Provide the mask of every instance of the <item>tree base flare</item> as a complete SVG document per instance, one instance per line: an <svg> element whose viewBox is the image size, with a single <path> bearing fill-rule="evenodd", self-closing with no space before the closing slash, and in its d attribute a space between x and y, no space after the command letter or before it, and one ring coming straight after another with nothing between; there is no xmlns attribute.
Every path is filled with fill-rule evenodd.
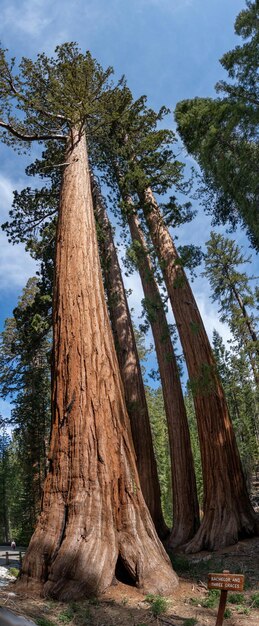
<svg viewBox="0 0 259 626"><path fill-rule="evenodd" d="M199 529L194 538L182 547L185 553L190 554L206 550L216 551L223 548L236 544L240 540L253 537L259 535L259 523L253 511L249 516L240 515L240 519L232 512L225 510L223 514L213 512L204 516Z"/></svg>

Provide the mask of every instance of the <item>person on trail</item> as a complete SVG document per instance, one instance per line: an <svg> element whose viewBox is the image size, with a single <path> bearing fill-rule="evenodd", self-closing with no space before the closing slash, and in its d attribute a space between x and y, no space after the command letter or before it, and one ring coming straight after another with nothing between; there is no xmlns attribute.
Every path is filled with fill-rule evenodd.
<svg viewBox="0 0 259 626"><path fill-rule="evenodd" d="M14 551L16 548L16 542L13 540L11 543L11 547Z"/></svg>

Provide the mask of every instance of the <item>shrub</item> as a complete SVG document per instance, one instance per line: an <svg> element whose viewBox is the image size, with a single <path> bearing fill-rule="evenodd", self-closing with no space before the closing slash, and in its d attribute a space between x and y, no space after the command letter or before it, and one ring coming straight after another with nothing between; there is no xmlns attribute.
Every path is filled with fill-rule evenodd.
<svg viewBox="0 0 259 626"><path fill-rule="evenodd" d="M232 593L228 595L228 602L232 604L236 604L240 605L244 603L245 599L244 600L244 595L240 593Z"/></svg>
<svg viewBox="0 0 259 626"><path fill-rule="evenodd" d="M151 594L147 596L146 597L146 601L151 605L151 609L152 613L155 617L166 611L167 605L167 600L163 597L158 595L156 596Z"/></svg>
<svg viewBox="0 0 259 626"><path fill-rule="evenodd" d="M55 624L51 621L43 617L39 617L38 619L37 617L35 621L38 626L55 626Z"/></svg>
<svg viewBox="0 0 259 626"><path fill-rule="evenodd" d="M9 573L13 576L17 577L16 578L18 577L20 572L18 568L12 567L9 568Z"/></svg>
<svg viewBox="0 0 259 626"><path fill-rule="evenodd" d="M259 608L259 592L258 592L254 594L253 593L251 600L252 598L252 604L253 608Z"/></svg>

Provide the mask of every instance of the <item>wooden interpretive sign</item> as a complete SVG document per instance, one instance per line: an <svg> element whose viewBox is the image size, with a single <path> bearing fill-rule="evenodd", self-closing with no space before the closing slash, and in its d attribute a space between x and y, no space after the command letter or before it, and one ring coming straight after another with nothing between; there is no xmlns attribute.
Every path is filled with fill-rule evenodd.
<svg viewBox="0 0 259 626"><path fill-rule="evenodd" d="M208 589L214 589L230 591L243 591L244 585L244 575L238 574L226 573L208 573Z"/></svg>
<svg viewBox="0 0 259 626"><path fill-rule="evenodd" d="M225 609L227 600L227 595L228 591L243 591L244 585L244 575L238 574L232 574L228 571L224 569L223 573L208 573L208 589L216 589L221 591L218 613L216 622L216 626L222 626L223 622Z"/></svg>

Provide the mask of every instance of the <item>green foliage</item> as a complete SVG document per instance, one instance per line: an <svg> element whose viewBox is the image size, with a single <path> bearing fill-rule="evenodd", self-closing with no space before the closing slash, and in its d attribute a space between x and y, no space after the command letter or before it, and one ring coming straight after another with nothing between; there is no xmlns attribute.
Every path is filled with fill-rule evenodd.
<svg viewBox="0 0 259 626"><path fill-rule="evenodd" d="M44 617L37 617L35 621L38 626L56 626L53 622L48 619Z"/></svg>
<svg viewBox="0 0 259 626"><path fill-rule="evenodd" d="M206 608L215 608L218 604L220 595L220 591L216 590L210 590L206 598L200 601L201 606L205 607Z"/></svg>
<svg viewBox="0 0 259 626"><path fill-rule="evenodd" d="M166 611L168 603L166 599L160 595L156 595L148 594L145 599L151 606L151 610L154 617L156 617Z"/></svg>
<svg viewBox="0 0 259 626"><path fill-rule="evenodd" d="M0 49L0 64L1 74L0 89L2 113L0 125L3 129L1 133L2 140L9 144L15 145L24 141L56 139L60 141L65 140L69 129L74 126L88 126L89 131L94 132L94 128L99 126L101 117L105 115L109 97L111 68L104 70L91 55L89 51L83 54L74 42L56 46L55 57L49 58L43 53L37 55L36 62L24 57L19 66L19 73L15 74L14 60L8 61L6 50Z"/></svg>
<svg viewBox="0 0 259 626"><path fill-rule="evenodd" d="M185 397L185 403L187 415L189 426L191 443L195 470L198 499L201 506L202 505L203 499L203 483L202 470L200 448L198 433L197 428L197 424L192 392L191 389L190 383L188 383L187 390Z"/></svg>
<svg viewBox="0 0 259 626"><path fill-rule="evenodd" d="M258 592L254 594L253 594L251 598L252 602L252 607L255 608L259 608L259 592Z"/></svg>
<svg viewBox="0 0 259 626"><path fill-rule="evenodd" d="M229 593L228 596L228 602L232 604L239 604L239 605L244 603L245 601L244 595L241 593Z"/></svg>
<svg viewBox="0 0 259 626"><path fill-rule="evenodd" d="M38 288L36 279L30 279L14 313L14 317L7 321L1 339L1 366L0 389L2 396L9 394L13 395L12 423L14 427L12 440L8 448L9 467L6 478L8 486L8 505L9 533L18 542L26 545L29 541L40 507L43 483L46 471L46 442L49 433L50 419L50 366L48 360L50 345L49 338L36 331L33 324L35 316L34 303Z"/></svg>
<svg viewBox="0 0 259 626"><path fill-rule="evenodd" d="M214 330L213 337L213 347L218 369L222 382L235 432L244 472L248 483L256 465L258 457L258 404L257 391L254 385L249 364L247 361L247 351L232 347L231 351L227 350L220 335Z"/></svg>
<svg viewBox="0 0 259 626"><path fill-rule="evenodd" d="M9 573L17 578L18 577L20 572L19 569L18 569L14 567L10 567L9 569Z"/></svg>
<svg viewBox="0 0 259 626"><path fill-rule="evenodd" d="M68 607L60 613L58 617L59 622L63 623L64 624L68 624L73 620L75 613L74 609L72 607Z"/></svg>
<svg viewBox="0 0 259 626"><path fill-rule="evenodd" d="M227 619L231 617L232 613L230 609L228 608L226 608L224 612L224 618Z"/></svg>
<svg viewBox="0 0 259 626"><path fill-rule="evenodd" d="M169 447L167 426L162 391L160 387L156 390L146 386L146 391L149 413L155 453L157 463L158 473L161 490L161 498L162 508L165 520L170 528L172 524L172 498L170 454Z"/></svg>
<svg viewBox="0 0 259 626"><path fill-rule="evenodd" d="M198 623L196 619L194 618L186 618L183 623L183 626L194 626Z"/></svg>
<svg viewBox="0 0 259 626"><path fill-rule="evenodd" d="M212 232L210 240L207 243L207 252L204 257L205 261L205 269L204 274L209 280L212 288L213 300L218 300L220 305L220 318L222 322L227 322L229 326L237 346L246 353L256 380L259 375L259 341L257 337L257 330L256 326L259 319L256 313L256 291L249 285L254 276L249 276L247 272L241 270L246 266L248 271L251 260L243 255L241 250L234 240L222 236L222 235Z"/></svg>
<svg viewBox="0 0 259 626"><path fill-rule="evenodd" d="M205 396L209 394L214 391L215 385L215 370L214 366L207 363L203 363L201 368L196 377L189 380L189 384L192 391L194 397L197 395L201 395ZM193 325L192 331L197 335L198 330L197 326Z"/></svg>

